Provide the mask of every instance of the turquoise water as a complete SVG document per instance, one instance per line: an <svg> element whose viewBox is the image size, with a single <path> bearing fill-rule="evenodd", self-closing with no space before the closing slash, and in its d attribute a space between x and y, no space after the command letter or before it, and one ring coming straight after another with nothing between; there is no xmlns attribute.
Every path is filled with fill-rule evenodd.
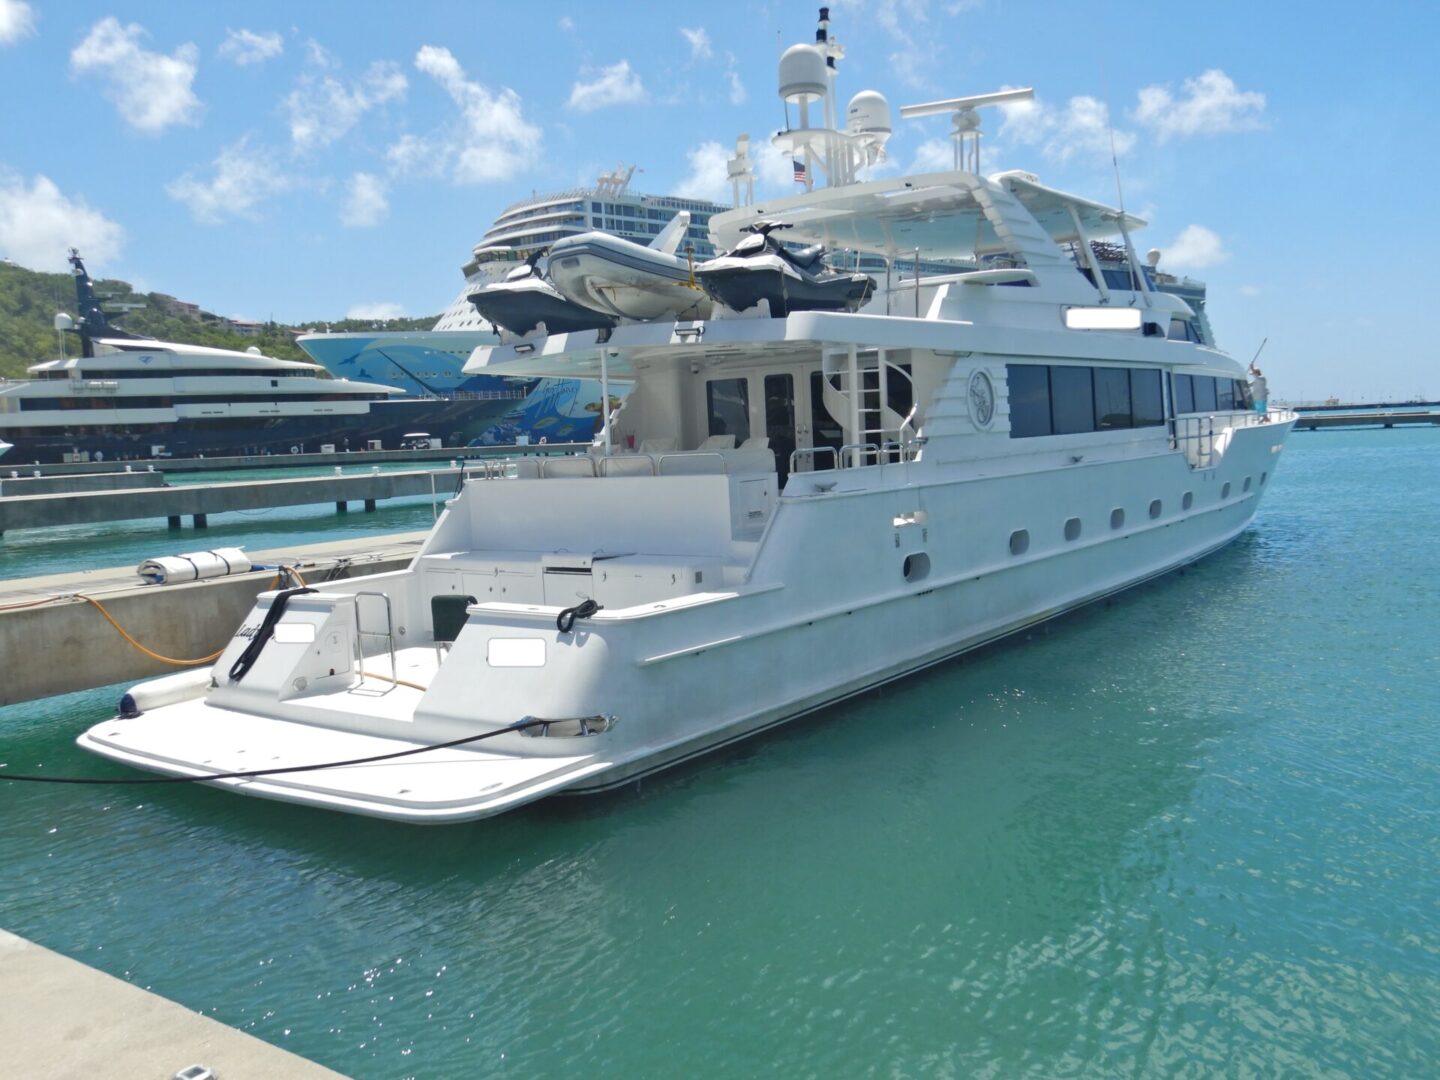
<svg viewBox="0 0 1440 1080"><path fill-rule="evenodd" d="M249 800L208 790L0 787L0 909L6 927L353 1076L1409 1076L1432 1075L1440 1055L1440 719L1437 540L1440 535L1440 431L1369 431L1296 434L1252 531L1194 569L684 769L598 799L548 801L486 823L422 830ZM113 689L0 710L0 758L14 769L123 774L71 747L74 733L109 714Z"/></svg>
<svg viewBox="0 0 1440 1080"><path fill-rule="evenodd" d="M333 503L211 514L207 529L194 530L186 516L182 530L170 530L163 518L128 520L102 526L89 525L47 529L12 530L0 538L0 579L69 572L82 569L134 565L154 556L237 545L254 552L369 534L379 535L430 528L435 516L430 495L378 501L376 512L364 512L356 501L345 516L336 513ZM166 479L175 486L254 479L288 479L333 474L333 466L291 469L256 469L172 474ZM454 493L454 479L438 481L438 500ZM418 468L414 463L377 466L383 471L404 471ZM369 472L369 466L344 468L344 475Z"/></svg>

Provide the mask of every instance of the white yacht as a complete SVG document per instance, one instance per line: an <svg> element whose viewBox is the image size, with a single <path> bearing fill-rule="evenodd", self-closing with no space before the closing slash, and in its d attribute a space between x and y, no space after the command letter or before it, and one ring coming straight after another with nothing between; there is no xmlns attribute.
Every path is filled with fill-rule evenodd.
<svg viewBox="0 0 1440 1080"><path fill-rule="evenodd" d="M95 292L78 251L70 252L75 280L80 319L56 315L56 331L76 334L80 354L30 365L27 380L0 379L0 435L17 461L40 463L318 451L324 446L360 449L373 441L393 449L405 432L427 426L463 444L523 394L513 389L486 398L399 400L404 392L392 386L330 378L320 365L269 357L255 347L242 351L142 338L113 325Z"/></svg>
<svg viewBox="0 0 1440 1080"><path fill-rule="evenodd" d="M955 113L956 163L951 171L862 182L855 173L885 147L890 109L870 93L860 123L837 120L834 63L843 54L823 23L817 43L792 46L780 59L781 95L793 120L777 138L813 178L797 195L719 214L709 223L717 246L730 247L757 221L785 221L795 242L840 245L883 259L970 260L970 271L883 281L860 311L716 312L707 320L636 322L564 334L534 333L477 349L466 369L481 374L595 378L632 387L590 454L477 472L461 487L409 568L389 574L263 594L208 679L186 675L134 688L120 717L95 726L78 740L87 750L151 771L200 779L249 795L413 822L461 821L495 814L547 795L608 789L885 683L1205 557L1246 530L1276 469L1294 414L1250 407L1242 366L1195 331L1196 311L1179 296L1154 290L1130 238L1144 223L1123 210L1049 187L1028 173L981 174L978 109L1029 92L1010 91L905 108L901 114ZM1118 244L1127 272L1111 279L1092 245Z"/></svg>

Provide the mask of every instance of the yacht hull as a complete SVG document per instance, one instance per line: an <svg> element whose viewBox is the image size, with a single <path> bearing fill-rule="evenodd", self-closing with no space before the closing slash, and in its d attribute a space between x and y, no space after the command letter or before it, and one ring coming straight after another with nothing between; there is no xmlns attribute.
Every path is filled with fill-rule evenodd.
<svg viewBox="0 0 1440 1080"><path fill-rule="evenodd" d="M467 445L514 405L513 399L421 399L374 402L364 413L337 413L329 416L213 417L156 423L77 425L71 428L15 429L3 433L14 445L6 464L55 464L75 453L88 454L91 460L142 460L158 456L180 458L207 456L285 454L317 451L325 444L357 450L378 439L386 450L399 448L403 434L424 430L444 439L446 445Z"/></svg>
<svg viewBox="0 0 1440 1080"><path fill-rule="evenodd" d="M755 576L776 584L716 593L693 604L598 613L574 636L557 632L553 606L480 605L440 666L425 674L426 649L411 650L417 686L371 723L354 718L354 689L339 689L310 704L291 695L257 743L233 739L230 709L265 688L162 708L135 721L109 721L82 737L81 746L133 766L178 774L247 766L229 750L261 744L286 763L349 758L347 742L317 743L315 731L339 725L396 750L496 730L527 716L614 716L612 729L588 738L531 738L507 731L481 744L463 769L444 753L446 783L426 786L424 764L392 765L385 774L395 785L382 800L338 770L311 779L300 773L282 783L222 781L243 793L413 822L463 821L491 815L551 794L597 792L670 767L1155 578L1221 549L1246 530L1290 424L1276 423L1237 431L1218 467L1199 475L1175 452L1005 477L969 477L907 485L898 466L889 466L893 480L868 491L787 494L769 527L771 559L762 554ZM483 703L473 697L473 672L488 670L491 642L539 637L548 652L544 666L489 673ZM925 579L906 582L900 573L905 557L924 551L933 559ZM421 557L414 572L421 598L443 587ZM1033 550L1011 555L1008 538L1022 524L1035 537ZM1092 525L1095 535L1059 540L1070 514ZM927 509L924 525L892 525L918 503ZM629 480L567 482L580 488L629 484ZM459 578L461 587L479 594L484 577ZM396 579L397 619L410 620ZM282 665L275 670L277 687L294 674ZM1199 495L1181 510L1184 493Z"/></svg>

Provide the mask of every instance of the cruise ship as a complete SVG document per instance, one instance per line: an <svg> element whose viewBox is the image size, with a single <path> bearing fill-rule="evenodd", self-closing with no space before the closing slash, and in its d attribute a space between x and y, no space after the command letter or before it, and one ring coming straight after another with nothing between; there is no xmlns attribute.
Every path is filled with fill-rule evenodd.
<svg viewBox="0 0 1440 1080"><path fill-rule="evenodd" d="M472 354L468 373L591 379L631 387L588 453L520 459L467 477L409 566L390 573L262 594L213 669L134 687L116 716L81 735L79 745L114 761L259 797L422 824L478 819L552 795L604 791L810 714L813 751L830 754L828 706L1198 561L1244 534L1274 478L1296 414L1251 400L1243 364L1210 343L1190 302L1157 289L1131 238L1146 222L1124 209L1047 185L1031 173L981 171L980 110L1034 96L1020 88L906 106L899 116L952 115L957 147L953 169L866 181L861 171L891 136L890 103L872 90L837 108L835 43L823 8L816 40L783 51L777 80L788 123L773 142L806 168L804 191L717 214L709 224L721 256L695 271L747 287L717 289L709 318L661 318L551 334L545 325ZM885 262L909 256L968 262L968 271L865 282L825 261L824 242L834 236ZM887 729L895 741L937 718L898 711ZM1236 618L1273 618L1273 610L1238 596ZM1197 663L1227 648L1196 633ZM1115 275L1096 244L1124 253ZM800 251L770 241L781 224ZM873 783L905 782L878 768Z"/></svg>
<svg viewBox="0 0 1440 1080"><path fill-rule="evenodd" d="M264 356L255 347L243 352L138 337L114 326L104 310L78 252L71 253L80 319L57 315L56 329L75 333L81 354L30 365L27 380L0 380L0 442L12 444L7 461L28 463L313 452L328 446L338 450L399 447L405 438L423 432L450 445L465 445L523 395L506 379L486 378L484 383L501 389L440 397L405 397L400 389L375 382L330 378L319 365Z"/></svg>

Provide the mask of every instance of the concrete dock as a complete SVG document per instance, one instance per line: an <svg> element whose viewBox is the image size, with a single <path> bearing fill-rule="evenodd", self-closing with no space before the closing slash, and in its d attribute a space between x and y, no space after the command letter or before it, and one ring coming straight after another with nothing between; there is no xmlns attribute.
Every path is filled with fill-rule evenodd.
<svg viewBox="0 0 1440 1080"><path fill-rule="evenodd" d="M207 1066L219 1080L344 1080L344 1076L145 990L0 929L0 999L7 1003L0 1011L0 1073L8 1077L53 1080L94 1080L98 1078L149 1078L168 1080L181 1070L197 1064Z"/></svg>
<svg viewBox="0 0 1440 1080"><path fill-rule="evenodd" d="M378 500L409 496L435 495L437 499L453 496L462 469L445 469L364 473L269 480L254 480L166 487L9 496L0 497L0 534L15 529L103 523L140 518L166 518L172 527L180 527L183 517L189 516L197 528L206 527L210 514L332 502L343 513L353 501L372 511Z"/></svg>
<svg viewBox="0 0 1440 1080"><path fill-rule="evenodd" d="M0 656L5 657L5 678L0 681L0 706L96 687L172 673L182 669L150 659L127 642L93 605L78 595L93 597L140 643L163 656L189 660L209 655L226 645L261 592L273 587L275 569L171 585L143 585L132 566L118 568L0 581ZM272 568L281 564L297 568L307 581L369 575L407 567L427 535L424 531L344 540L246 554L252 562Z"/></svg>

